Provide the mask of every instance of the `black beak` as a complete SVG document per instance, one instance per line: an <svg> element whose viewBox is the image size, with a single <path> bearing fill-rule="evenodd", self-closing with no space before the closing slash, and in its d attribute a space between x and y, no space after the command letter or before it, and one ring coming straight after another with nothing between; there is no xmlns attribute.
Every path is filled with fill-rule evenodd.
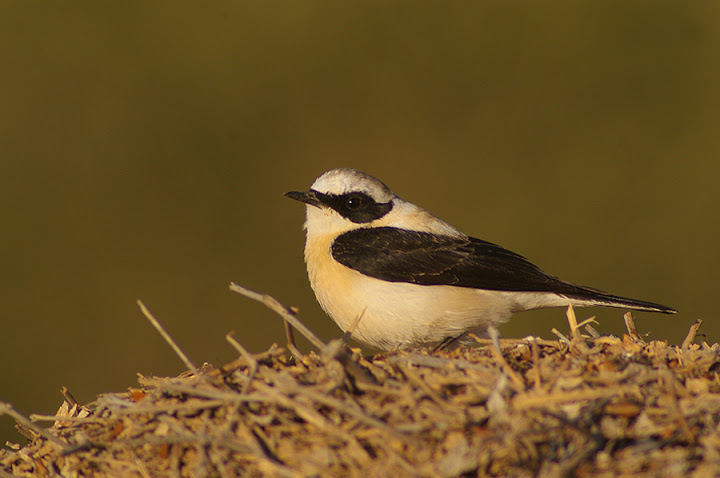
<svg viewBox="0 0 720 478"><path fill-rule="evenodd" d="M318 207L322 207L322 203L318 197L315 191L310 191L306 192L292 191L284 193L284 196L293 199L297 200L304 203Z"/></svg>

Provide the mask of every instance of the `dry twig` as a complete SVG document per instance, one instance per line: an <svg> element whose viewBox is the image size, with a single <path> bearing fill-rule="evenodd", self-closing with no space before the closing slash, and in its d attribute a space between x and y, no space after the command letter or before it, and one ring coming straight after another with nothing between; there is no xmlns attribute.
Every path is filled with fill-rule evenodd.
<svg viewBox="0 0 720 478"><path fill-rule="evenodd" d="M632 340L643 346L646 344L638 332L636 327L634 318L631 312L627 311L624 315L624 320L629 334Z"/></svg>
<svg viewBox="0 0 720 478"><path fill-rule="evenodd" d="M702 319L698 318L691 326L688 333L686 337L683 341L681 345L681 349L689 349L693 343L697 334L698 330L704 321Z"/></svg>
<svg viewBox="0 0 720 478"><path fill-rule="evenodd" d="M503 370L510 378L518 389L524 389L525 386L524 382L510 366L503 355L499 340L499 331L493 326L488 326L488 332L493 343L493 345L490 349L492 353L500 364L500 365Z"/></svg>
<svg viewBox="0 0 720 478"><path fill-rule="evenodd" d="M17 411L8 403L0 402L0 415L7 415L13 418L13 419L24 427L41 436L50 442L60 447L66 447L67 442L51 433L47 430L34 424L33 422Z"/></svg>
<svg viewBox="0 0 720 478"><path fill-rule="evenodd" d="M172 348L185 365L187 369L197 376L199 371L196 367L165 330L160 323L150 312L144 304L138 299L137 303L144 315Z"/></svg>
<svg viewBox="0 0 720 478"><path fill-rule="evenodd" d="M297 318L291 311L272 297L266 294L261 294L251 290L232 282L228 288L233 291L263 304L281 316L285 320L298 330L312 344L321 351L325 349L325 343L321 340L309 329L301 322Z"/></svg>

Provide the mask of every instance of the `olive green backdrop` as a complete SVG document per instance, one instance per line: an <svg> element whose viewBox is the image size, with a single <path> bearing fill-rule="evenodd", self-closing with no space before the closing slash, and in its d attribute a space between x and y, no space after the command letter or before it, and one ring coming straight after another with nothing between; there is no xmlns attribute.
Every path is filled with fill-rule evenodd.
<svg viewBox="0 0 720 478"><path fill-rule="evenodd" d="M677 307L678 316L639 314L639 328L651 337L679 343L695 318L702 317L708 342L720 341L716 307L719 261L720 95L720 3L716 2L265 2L4 2L0 5L0 266L0 397L24 412L53 413L62 400L58 390L64 384L83 403L103 392L120 391L135 383L135 373L175 375L184 367L139 312L134 301L142 298L194 361L220 364L235 357L223 336L232 329L250 350L259 351L285 339L279 319L260 305L227 291L231 280L300 307L303 320L327 340L339 332L317 306L306 279L302 257L304 208L280 195L287 190L307 188L320 173L334 167L356 167L382 178L395 191L471 234L521 252L550 273L580 283ZM504 336L551 335L550 328L567 329L562 309L521 314L500 330ZM603 333L622 333L622 310L580 310L582 318L597 314ZM0 440L21 441L8 417L0 417Z"/></svg>

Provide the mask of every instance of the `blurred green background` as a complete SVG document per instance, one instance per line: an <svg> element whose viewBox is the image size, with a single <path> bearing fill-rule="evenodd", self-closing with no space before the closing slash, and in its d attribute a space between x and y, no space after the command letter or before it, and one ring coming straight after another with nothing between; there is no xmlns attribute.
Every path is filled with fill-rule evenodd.
<svg viewBox="0 0 720 478"><path fill-rule="evenodd" d="M334 167L357 167L381 178L399 195L419 204L468 233L522 253L550 273L572 281L677 307L677 317L639 313L638 327L653 338L680 343L692 321L701 316L708 343L720 340L715 304L719 282L720 76L720 2L427 2L120 2L54 3L4 2L0 8L0 199L2 206L0 313L0 400L11 401L21 412L53 413L62 400L58 391L63 384L84 404L102 392L121 391L135 384L135 373L176 375L183 365L140 313L134 301L142 299L195 362L219 364L236 356L223 337L231 329L252 352L285 341L281 321L264 307L228 291L230 280L273 295L285 304L300 306L302 319L327 340L339 332L317 305L306 279L302 256L304 207L281 196L287 190L306 189L319 174ZM562 309L521 314L500 330L504 336L551 335L550 328L568 329ZM597 315L601 332L623 333L622 310L580 310L580 318ZM8 417L0 417L0 441L21 441Z"/></svg>

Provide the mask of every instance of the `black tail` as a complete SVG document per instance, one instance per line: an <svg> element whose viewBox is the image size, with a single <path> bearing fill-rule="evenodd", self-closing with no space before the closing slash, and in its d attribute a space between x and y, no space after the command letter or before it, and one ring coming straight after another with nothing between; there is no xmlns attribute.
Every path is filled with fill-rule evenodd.
<svg viewBox="0 0 720 478"><path fill-rule="evenodd" d="M587 287L574 285L566 283L570 290L560 292L565 297L579 301L578 305L584 306L585 305L590 306L595 305L609 307L622 308L663 313L668 314L674 314L678 311L673 308L656 303L629 298L618 296Z"/></svg>

